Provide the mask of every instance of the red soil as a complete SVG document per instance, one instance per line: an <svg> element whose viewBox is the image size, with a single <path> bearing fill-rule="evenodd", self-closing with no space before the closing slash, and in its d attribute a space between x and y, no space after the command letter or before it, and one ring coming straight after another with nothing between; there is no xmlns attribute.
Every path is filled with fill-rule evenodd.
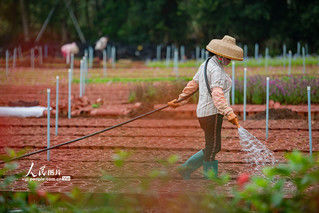
<svg viewBox="0 0 319 213"><path fill-rule="evenodd" d="M40 189L53 192L62 192L69 191L76 186L86 191L104 192L109 191L127 191L137 190L138 184L144 179L150 179L149 173L154 169L165 168L172 178L169 182L163 184L156 180L152 185L154 189L164 192L175 192L185 190L198 191L205 190L209 181L201 179L202 168L195 172L192 180L182 180L175 169L180 164L187 160L190 156L204 147L204 138L195 115L195 105L188 105L180 109L177 118L172 116L178 114L173 110L165 110L164 114L135 121L126 125L75 143L51 150L51 161L46 161L46 152L34 155L18 161L20 165L19 171L27 173L33 161L35 165L32 171L37 172L41 166L51 169L59 169L62 176L70 176L72 181L46 181L40 183ZM241 125L267 145L268 148L274 151L276 157L280 162L284 161L284 154L293 150L300 150L305 153L309 151L308 125L307 120L270 120L269 138L265 141L265 120L254 120L240 121ZM27 148L27 152L38 150L46 147L46 118L0 118L0 153L4 153L7 146L19 150ZM127 120L124 114L118 114L114 112L112 119L103 118L98 116L92 117L60 118L58 136L54 136L54 116L51 121L51 146L55 145L92 133ZM220 163L219 168L221 173L230 173L233 185L238 175L248 167L244 160L244 154L241 150L237 130L228 122L224 119L222 134L222 151L216 156ZM46 106L46 88L51 88L51 102L55 103L55 87L54 83L43 85L26 85L18 86L4 85L0 86L0 106L6 105L11 101L39 101L41 106ZM116 109L121 110L126 107L129 93L129 84L99 84L86 86L86 94L93 103L98 98L104 99L104 104L111 111ZM133 152L122 167L117 167L113 158L114 154L117 149ZM312 121L312 139L314 152L319 152L319 122ZM178 155L177 165L171 165L166 168L158 159L166 159L172 155ZM8 190L27 190L27 184L24 180L20 180L8 188ZM117 178L123 185L117 188L115 184L109 180L102 179L104 172ZM67 88L65 80L60 85L60 100L67 100ZM72 85L72 93L78 95L79 91L79 85ZM235 106L240 113L242 106Z"/></svg>
<svg viewBox="0 0 319 213"><path fill-rule="evenodd" d="M45 166L49 169L60 169L62 176L71 176L71 181L47 181L40 184L40 189L45 190L62 192L68 190L75 186L87 191L96 191L103 192L113 190L119 190L128 191L143 179L148 179L150 172L154 169L167 169L172 178L164 190L159 182L152 185L156 189L168 192L176 192L184 189L194 191L202 190L209 181L201 180L201 169L195 172L191 181L182 180L175 170L176 166L184 161L193 154L204 147L203 131L199 128L198 122L195 118L190 120L180 120L166 119L162 120L148 119L138 120L127 125L57 149L51 150L51 162L46 161L46 152L31 156L19 161L20 166L19 171L27 173L33 161L35 165L32 171L38 172L40 167ZM266 144L268 148L274 151L278 161L283 162L285 153L296 149L305 152L309 151L308 139L307 122L303 120L282 120L270 121L269 139L265 141L264 121L249 120L241 123L250 132ZM17 150L28 148L28 152L38 150L46 147L46 118L34 119L5 118L1 120L0 130L1 148L2 154L7 146ZM220 173L229 173L234 180L248 166L244 160L244 154L241 150L237 130L225 120L223 124L222 137L222 151L216 156L220 163ZM124 119L78 118L67 119L63 117L60 121L59 136L54 135L54 125L52 121L51 136L51 146L74 139L124 121ZM117 148L132 152L123 167L115 167L113 156ZM100 180L104 172L124 181L126 185L120 189L114 189L115 185L106 180ZM313 123L313 151L319 151L319 123ZM157 161L161 159L166 159L172 155L179 155L177 165L172 165L167 168ZM22 180L12 186L9 190L26 190L26 182Z"/></svg>

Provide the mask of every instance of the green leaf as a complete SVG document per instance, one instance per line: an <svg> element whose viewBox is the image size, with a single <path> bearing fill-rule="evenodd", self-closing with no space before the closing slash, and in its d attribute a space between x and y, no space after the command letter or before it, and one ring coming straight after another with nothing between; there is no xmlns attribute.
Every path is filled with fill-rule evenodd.
<svg viewBox="0 0 319 213"><path fill-rule="evenodd" d="M283 198L283 194L281 193L273 193L271 197L271 201L272 205L276 207L280 206L281 201L282 203Z"/></svg>
<svg viewBox="0 0 319 213"><path fill-rule="evenodd" d="M47 198L49 202L51 205L54 204L59 200L60 196L59 194L53 194L47 193Z"/></svg>
<svg viewBox="0 0 319 213"><path fill-rule="evenodd" d="M264 188L269 186L269 182L264 178L260 177L255 177L252 179L253 181L256 185Z"/></svg>
<svg viewBox="0 0 319 213"><path fill-rule="evenodd" d="M178 161L179 157L176 155L171 155L170 157L169 155L168 162L170 164L174 164Z"/></svg>
<svg viewBox="0 0 319 213"><path fill-rule="evenodd" d="M264 168L263 173L264 171L264 174L268 177L273 177L277 175L284 177L292 175L291 174L291 170L285 165L278 165L278 166L271 168L267 167L269 168Z"/></svg>
<svg viewBox="0 0 319 213"><path fill-rule="evenodd" d="M92 104L92 108L99 108L100 106L100 104Z"/></svg>
<svg viewBox="0 0 319 213"><path fill-rule="evenodd" d="M28 183L28 187L30 191L34 193L38 187L38 183L34 181L29 181Z"/></svg>
<svg viewBox="0 0 319 213"><path fill-rule="evenodd" d="M79 198L80 198L81 194L81 193L79 188L75 187L76 188L73 188L70 194L70 197L75 200Z"/></svg>
<svg viewBox="0 0 319 213"><path fill-rule="evenodd" d="M168 176L166 175L168 175L166 171L162 170L153 170L149 173L149 177L154 178L163 178Z"/></svg>
<svg viewBox="0 0 319 213"><path fill-rule="evenodd" d="M9 157L12 158L16 157L16 154L14 150L10 148L6 148L6 151Z"/></svg>
<svg viewBox="0 0 319 213"><path fill-rule="evenodd" d="M11 163L6 163L5 166L6 169L10 171L12 170L16 170L14 169L18 168L18 164L14 162L9 162Z"/></svg>

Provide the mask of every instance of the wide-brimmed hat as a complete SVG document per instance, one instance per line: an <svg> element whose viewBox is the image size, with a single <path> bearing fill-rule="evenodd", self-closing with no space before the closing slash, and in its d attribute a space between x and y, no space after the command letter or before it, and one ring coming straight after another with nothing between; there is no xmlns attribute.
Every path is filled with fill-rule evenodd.
<svg viewBox="0 0 319 213"><path fill-rule="evenodd" d="M224 39L212 39L206 47L207 50L217 55L219 55L230 59L242 61L243 59L243 49L240 47L236 45L236 39L230 36L226 35L222 38Z"/></svg>

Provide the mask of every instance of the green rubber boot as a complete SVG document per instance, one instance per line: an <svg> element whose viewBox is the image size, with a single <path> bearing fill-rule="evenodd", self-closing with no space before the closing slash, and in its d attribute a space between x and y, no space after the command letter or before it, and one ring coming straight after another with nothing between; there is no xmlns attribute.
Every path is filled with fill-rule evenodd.
<svg viewBox="0 0 319 213"><path fill-rule="evenodd" d="M178 171L179 173L183 178L184 179L190 179L190 176L192 172L193 172L203 165L204 155L204 154L203 150L200 150L200 151L191 156L185 163L178 167Z"/></svg>
<svg viewBox="0 0 319 213"><path fill-rule="evenodd" d="M207 179L208 179L208 171L212 170L214 173L216 178L218 175L218 160L213 160L215 161L203 161L203 162L204 178Z"/></svg>

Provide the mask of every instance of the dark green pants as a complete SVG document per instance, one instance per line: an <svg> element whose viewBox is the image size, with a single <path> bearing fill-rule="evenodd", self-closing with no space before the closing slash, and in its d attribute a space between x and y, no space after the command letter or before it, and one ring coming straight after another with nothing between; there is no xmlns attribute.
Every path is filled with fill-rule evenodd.
<svg viewBox="0 0 319 213"><path fill-rule="evenodd" d="M223 115L221 114L216 114L210 116L198 118L201 127L204 131L205 135L205 148L203 149L204 153L204 161L213 161L215 160L215 156L221 149L221 131L223 119Z"/></svg>

